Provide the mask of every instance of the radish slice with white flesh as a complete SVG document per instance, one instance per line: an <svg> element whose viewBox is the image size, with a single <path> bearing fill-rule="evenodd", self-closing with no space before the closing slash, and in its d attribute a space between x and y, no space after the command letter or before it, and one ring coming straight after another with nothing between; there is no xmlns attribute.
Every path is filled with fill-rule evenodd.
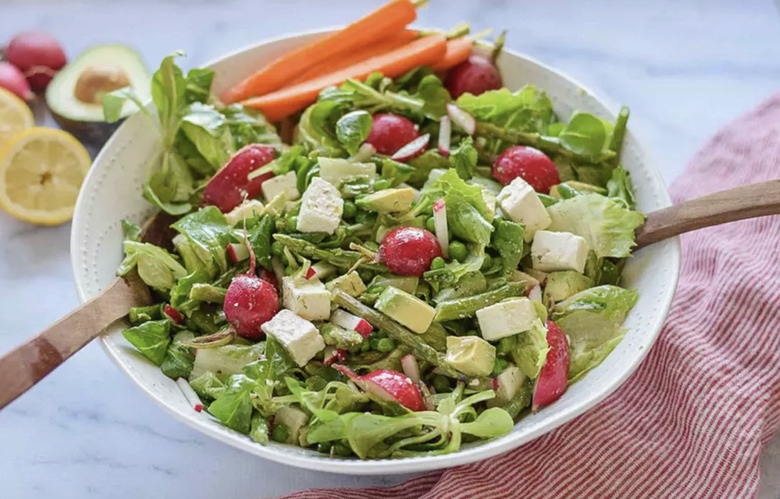
<svg viewBox="0 0 780 499"><path fill-rule="evenodd" d="M420 390L412 380L403 374L392 370L379 370L360 376L348 367L340 364L333 364L333 368L344 374L371 397L372 396L381 401L389 401L396 402L413 411L421 411L426 409Z"/></svg>
<svg viewBox="0 0 780 499"><path fill-rule="evenodd" d="M182 324L185 320L181 313L170 305L166 304L163 309L164 314L172 321L177 324Z"/></svg>
<svg viewBox="0 0 780 499"><path fill-rule="evenodd" d="M316 271L311 267L310 266L307 270L305 277L305 279L309 280L313 278L316 274Z"/></svg>
<svg viewBox="0 0 780 499"><path fill-rule="evenodd" d="M420 379L421 379L420 374L419 366L414 355L412 354L407 354L401 358L401 364L404 374L410 378L414 383L419 383Z"/></svg>
<svg viewBox="0 0 780 499"><path fill-rule="evenodd" d="M402 147L391 156L391 159L403 162L411 159L423 153L429 144L430 138L430 134L425 134L408 143Z"/></svg>
<svg viewBox="0 0 780 499"><path fill-rule="evenodd" d="M326 346L324 353L324 359L323 363L325 366L329 366L335 362L343 362L346 358L347 351L343 349L338 349L332 346Z"/></svg>
<svg viewBox="0 0 780 499"><path fill-rule="evenodd" d="M376 152L375 148L372 144L368 143L363 143L355 154L349 158L349 161L356 162L361 162L369 160Z"/></svg>
<svg viewBox="0 0 780 499"><path fill-rule="evenodd" d="M449 258L448 249L448 230L446 209L446 205L443 198L436 201L433 205L433 213L435 234L441 248L444 258Z"/></svg>
<svg viewBox="0 0 780 499"><path fill-rule="evenodd" d="M232 262L236 263L240 262L249 258L249 252L246 246L242 243L231 243L227 245L227 252Z"/></svg>
<svg viewBox="0 0 780 499"><path fill-rule="evenodd" d="M447 157L450 155L451 136L451 120L447 115L441 118L439 131L438 144L438 150L441 155Z"/></svg>
<svg viewBox="0 0 780 499"><path fill-rule="evenodd" d="M193 409L197 412L201 412L204 408L203 404L199 398L197 394L191 386L188 381L180 377L176 379L176 383L182 392L185 398Z"/></svg>
<svg viewBox="0 0 780 499"><path fill-rule="evenodd" d="M357 332L366 339L369 336L373 330L373 326L364 319L354 315L342 309L337 309L333 311L329 320L334 324L348 330L353 330Z"/></svg>
<svg viewBox="0 0 780 499"><path fill-rule="evenodd" d="M324 280L335 273L335 267L325 262L319 262L310 266L306 276L307 280L315 277L321 280Z"/></svg>
<svg viewBox="0 0 780 499"><path fill-rule="evenodd" d="M474 135L476 130L476 121L472 115L462 109L451 103L447 103L447 114L455 125L469 135Z"/></svg>
<svg viewBox="0 0 780 499"><path fill-rule="evenodd" d="M532 287L528 293L528 298L532 301L542 303L542 293L541 286L539 285L535 285L537 286Z"/></svg>
<svg viewBox="0 0 780 499"><path fill-rule="evenodd" d="M549 348L544 364L535 383L532 407L532 411L536 412L542 407L547 406L559 399L566 389L568 384L568 377L570 365L570 351L566 336L556 324L548 320L546 337Z"/></svg>

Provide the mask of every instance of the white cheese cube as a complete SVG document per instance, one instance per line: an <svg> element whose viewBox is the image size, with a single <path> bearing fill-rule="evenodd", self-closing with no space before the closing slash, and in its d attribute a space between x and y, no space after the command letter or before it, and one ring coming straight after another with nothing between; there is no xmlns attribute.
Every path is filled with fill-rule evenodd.
<svg viewBox="0 0 780 499"><path fill-rule="evenodd" d="M530 330L535 321L539 320L534 304L527 297L508 300L480 309L476 313L482 336L485 340L494 341Z"/></svg>
<svg viewBox="0 0 780 499"><path fill-rule="evenodd" d="M337 188L346 182L357 180L362 178L368 180L374 180L376 176L376 165L373 163L366 163L354 162L344 159L319 157L318 164L320 168L320 177Z"/></svg>
<svg viewBox="0 0 780 499"><path fill-rule="evenodd" d="M308 320L323 320L330 318L330 293L319 279L313 278L309 280L303 279L297 279L291 276L287 276L282 279L283 301L284 307L299 315L301 317Z"/></svg>
<svg viewBox="0 0 780 499"><path fill-rule="evenodd" d="M316 327L310 322L300 317L291 311L283 309L261 327L264 332L278 341L298 366L303 366L309 361L320 351L324 349L325 344Z"/></svg>
<svg viewBox="0 0 780 499"><path fill-rule="evenodd" d="M264 206L259 200L247 200L235 208L225 215L226 220L229 226L234 226L237 224L242 222L244 218L252 218L263 214Z"/></svg>
<svg viewBox="0 0 780 499"><path fill-rule="evenodd" d="M496 198L504 214L513 221L524 224L525 228L524 240L529 243L533 238L536 231L546 229L552 222L551 218L533 188L521 178L517 177L508 185L503 188Z"/></svg>
<svg viewBox="0 0 780 499"><path fill-rule="evenodd" d="M587 241L582 237L566 232L537 231L531 247L532 267L536 270L547 272L567 270L573 270L583 274L589 250Z"/></svg>
<svg viewBox="0 0 780 499"><path fill-rule="evenodd" d="M343 200L334 186L318 177L314 177L303 195L297 225L297 230L304 233L321 232L333 234L340 223L343 211Z"/></svg>
<svg viewBox="0 0 780 499"><path fill-rule="evenodd" d="M292 171L285 174L272 177L264 181L261 186L262 191L267 203L270 202L280 194L284 193L284 199L287 201L295 201L301 196L297 189L297 179L295 171Z"/></svg>
<svg viewBox="0 0 780 499"><path fill-rule="evenodd" d="M515 395L519 392L526 380L526 376L519 368L512 364L509 364L496 378L496 382L497 386L495 399L488 401L488 407L495 406L503 407L514 399Z"/></svg>
<svg viewBox="0 0 780 499"><path fill-rule="evenodd" d="M424 182L423 189L424 189L432 185L449 170L441 168L435 168L437 169L432 169L429 173L428 179Z"/></svg>

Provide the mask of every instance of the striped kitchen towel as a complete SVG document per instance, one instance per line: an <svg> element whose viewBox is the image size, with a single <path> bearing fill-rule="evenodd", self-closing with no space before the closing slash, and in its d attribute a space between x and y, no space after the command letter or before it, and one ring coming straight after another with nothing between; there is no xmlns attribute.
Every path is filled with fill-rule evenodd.
<svg viewBox="0 0 780 499"><path fill-rule="evenodd" d="M342 489L302 491L290 498L496 498L607 497L626 498L667 497L738 498L756 496L759 485L759 462L763 450L780 423L780 217L774 216L723 225L682 236L683 264L676 296L662 333L640 368L621 388L590 412L520 448L484 462L425 474L394 487L357 490ZM720 132L696 156L673 186L673 198L678 202L735 186L780 177L780 94Z"/></svg>

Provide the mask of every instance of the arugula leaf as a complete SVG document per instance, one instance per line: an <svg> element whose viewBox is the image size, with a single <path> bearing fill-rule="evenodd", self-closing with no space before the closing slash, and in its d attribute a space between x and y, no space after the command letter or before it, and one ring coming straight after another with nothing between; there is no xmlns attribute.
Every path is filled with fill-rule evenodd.
<svg viewBox="0 0 780 499"><path fill-rule="evenodd" d="M209 101L211 87L215 74L213 70L205 68L195 68L188 71L185 81L185 88L184 99L186 103L200 102L205 103Z"/></svg>
<svg viewBox="0 0 780 499"><path fill-rule="evenodd" d="M226 252L225 248L231 241L230 237L231 229L228 225L225 217L216 206L208 206L182 218L172 225L175 230L186 237L195 247L210 254L220 271L224 272L227 268Z"/></svg>
<svg viewBox="0 0 780 499"><path fill-rule="evenodd" d="M127 329L122 333L126 340L138 349L143 355L155 364L160 366L164 359L169 345L171 341L170 332L170 321L166 320L160 320L156 321L147 321L138 326Z"/></svg>
<svg viewBox="0 0 780 499"><path fill-rule="evenodd" d="M523 225L504 219L494 219L493 224L495 230L492 236L491 243L491 247L497 250L500 256L503 267L504 275L510 274L512 271L516 270L523 255L524 229Z"/></svg>
<svg viewBox="0 0 780 499"><path fill-rule="evenodd" d="M163 58L159 69L153 74L151 85L152 99L157 109L160 122L162 126L163 138L163 144L166 149L172 147L174 136L178 128L180 116L179 112L183 104L186 90L186 81L181 70L175 63L175 58L185 55L181 50Z"/></svg>
<svg viewBox="0 0 780 499"><path fill-rule="evenodd" d="M189 298L190 291L195 283L205 283L211 280L211 274L204 269L199 269L179 279L171 289L170 296L170 302L172 307L182 311L187 311L180 308Z"/></svg>
<svg viewBox="0 0 780 499"><path fill-rule="evenodd" d="M251 420L253 408L251 401L251 393L256 384L253 380L242 374L234 374L229 377L225 384L225 388L209 406L208 411L228 427L241 433L248 434L251 428Z"/></svg>
<svg viewBox="0 0 780 499"><path fill-rule="evenodd" d="M190 385L202 400L211 400L216 399L219 395L224 390L225 386L218 376L213 371L206 371L199 376L191 380L190 381Z"/></svg>
<svg viewBox="0 0 780 499"><path fill-rule="evenodd" d="M366 139L371 131L372 123L372 117L367 111L358 110L346 114L339 118L336 124L335 129L337 138L344 146L349 154L355 154L360 146Z"/></svg>
<svg viewBox="0 0 780 499"><path fill-rule="evenodd" d="M408 180L415 172L415 168L409 165L395 161L389 158L387 158L382 160L381 170L380 174L381 178L387 179L391 181L390 187L397 187Z"/></svg>
<svg viewBox="0 0 780 499"><path fill-rule="evenodd" d="M449 159L444 157L433 149L429 149L419 156L409 161L408 164L414 168L414 171L407 181L411 185L415 187L421 187L427 180L432 170L437 169L447 169L451 167Z"/></svg>
<svg viewBox="0 0 780 499"><path fill-rule="evenodd" d="M180 126L181 131L191 142L200 154L216 172L230 157L235 152L225 116L219 112L212 106L197 102L193 102L183 113Z"/></svg>
<svg viewBox="0 0 780 499"><path fill-rule="evenodd" d="M417 95L423 102L422 110L426 117L437 120L447 114L446 106L451 100L450 94L437 76L431 74L423 77L420 81L417 87Z"/></svg>
<svg viewBox="0 0 780 499"><path fill-rule="evenodd" d="M232 150L237 151L249 144L257 143L266 144L277 145L281 144L281 140L274 128L259 111L244 106L240 104L233 104L219 110L225 116L232 141Z"/></svg>
<svg viewBox="0 0 780 499"><path fill-rule="evenodd" d="M573 153L584 157L588 157L595 161L599 159L607 141L607 131L602 120L590 114L578 112L574 114L559 136L560 143L568 150Z"/></svg>
<svg viewBox="0 0 780 499"><path fill-rule="evenodd" d="M133 88L128 86L113 91L104 95L102 104L104 117L107 123L114 123L120 120L124 114L125 104L129 101L133 103L141 111L148 115L148 111L138 95Z"/></svg>
<svg viewBox="0 0 780 499"><path fill-rule="evenodd" d="M173 379L181 378L187 378L190 374L192 370L195 358L195 352L193 348L181 344L182 341L188 341L194 338L194 333L185 330L177 333L168 347L164 358L160 366L163 374Z"/></svg>
<svg viewBox="0 0 780 499"><path fill-rule="evenodd" d="M285 381L286 385L299 404L303 408L320 420L326 422L338 418L339 414L335 411L318 407L318 402L314 399L322 399L321 395L317 392L308 391L303 388L298 381L290 377L285 377Z"/></svg>
<svg viewBox="0 0 780 499"><path fill-rule="evenodd" d="M274 218L271 214L266 214L260 218L258 222L253 227L247 231L247 237L255 255L257 262L267 270L271 270L271 245L273 241L272 237L276 223Z"/></svg>
<svg viewBox="0 0 780 499"><path fill-rule="evenodd" d="M116 275L123 276L137 266L139 275L148 286L158 289L167 290L173 286L175 280L185 276L188 272L174 257L164 249L148 243L142 243L128 240L124 242L125 257L118 270Z"/></svg>
<svg viewBox="0 0 780 499"><path fill-rule="evenodd" d="M478 154L473 145L473 139L470 137L465 137L459 144L457 148L453 150L450 156L450 161L453 167L460 177L465 180L470 180L474 176L478 158Z"/></svg>
<svg viewBox="0 0 780 499"><path fill-rule="evenodd" d="M344 110L344 105L338 101L327 100L316 103L305 110L300 118L297 129L297 142L303 144L309 149L328 157L346 157L346 152L335 135L335 125L340 117Z"/></svg>
<svg viewBox="0 0 780 499"><path fill-rule="evenodd" d="M612 175L610 179L607 183L608 197L615 198L623 200L628 208L633 208L635 204L635 199L632 181L629 173L621 166L612 170Z"/></svg>

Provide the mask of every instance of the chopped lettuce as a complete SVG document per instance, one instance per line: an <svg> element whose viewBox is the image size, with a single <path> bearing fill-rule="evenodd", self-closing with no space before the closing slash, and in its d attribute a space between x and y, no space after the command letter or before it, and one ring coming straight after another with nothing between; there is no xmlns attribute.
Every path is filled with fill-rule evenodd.
<svg viewBox="0 0 780 499"><path fill-rule="evenodd" d="M251 428L251 421L253 409L251 398L252 391L255 386L255 381L242 374L233 374L226 380L224 388L214 401L208 407L208 411L229 428L242 433L248 434Z"/></svg>
<svg viewBox="0 0 780 499"><path fill-rule="evenodd" d="M466 137L459 143L458 147L451 152L450 159L452 166L461 178L465 180L469 180L474 176L478 158L478 154L473 145L473 139L470 137Z"/></svg>
<svg viewBox="0 0 780 499"><path fill-rule="evenodd" d="M167 352L168 346L171 342L170 331L170 321L166 320L158 320L156 321L148 321L134 327L127 329L123 332L123 336L147 358L158 366L162 364Z"/></svg>
<svg viewBox="0 0 780 499"><path fill-rule="evenodd" d="M193 348L181 344L182 341L188 341L194 339L194 333L185 330L177 333L168 347L166 354L162 362L161 367L162 372L167 376L173 379L189 377L193 367L195 356L195 352Z"/></svg>
<svg viewBox="0 0 780 499"><path fill-rule="evenodd" d="M463 241L485 246L489 243L491 232L493 231L491 211L485 201L481 187L467 184L464 180L459 177L456 171L451 169L446 172L435 182L423 190L423 195L434 201L443 198L445 202L449 232Z"/></svg>
<svg viewBox="0 0 780 499"><path fill-rule="evenodd" d="M148 243L142 243L128 240L124 242L125 257L116 274L122 276L127 275L132 269L137 267L139 276L149 287L165 291L170 290L176 280L187 275L187 270L177 260L174 256L162 248Z"/></svg>
<svg viewBox="0 0 780 499"><path fill-rule="evenodd" d="M194 247L197 254L198 250L209 254L220 271L225 271L227 267L226 247L231 241L230 236L231 230L224 215L214 206L207 206L178 220L172 227L181 234L185 236Z"/></svg>
<svg viewBox="0 0 780 499"><path fill-rule="evenodd" d="M541 320L536 320L530 330L517 335L514 349L510 352L513 361L516 365L529 379L533 379L537 378L545 362L549 348L546 338L546 329Z"/></svg>
<svg viewBox="0 0 780 499"><path fill-rule="evenodd" d="M492 236L490 246L498 251L503 268L503 274L508 275L518 268L519 263L523 256L524 240L524 225L503 219L495 219L493 223L495 230Z"/></svg>

